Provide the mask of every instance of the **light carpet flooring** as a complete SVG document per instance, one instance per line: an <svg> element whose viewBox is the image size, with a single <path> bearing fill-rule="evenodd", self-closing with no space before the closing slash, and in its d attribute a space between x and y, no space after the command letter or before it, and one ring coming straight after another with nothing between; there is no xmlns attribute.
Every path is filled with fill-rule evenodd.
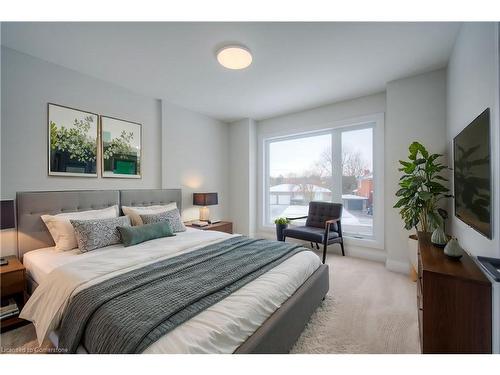
<svg viewBox="0 0 500 375"><path fill-rule="evenodd" d="M329 255L327 261L330 268L330 290L324 302L313 315L305 330L290 352L299 354L330 353L419 353L416 300L416 286L407 276L387 271L383 264L339 255ZM0 335L0 346L3 352L33 353L50 351L51 344L47 341L39 349L35 337L34 326L28 325Z"/></svg>
<svg viewBox="0 0 500 375"><path fill-rule="evenodd" d="M335 255L328 255L327 260L330 270L330 290L323 303L313 315L305 330L290 353L347 353L356 354L367 353L371 354L386 353L420 353L416 299L416 284L409 280L408 276L388 271L382 263Z"/></svg>

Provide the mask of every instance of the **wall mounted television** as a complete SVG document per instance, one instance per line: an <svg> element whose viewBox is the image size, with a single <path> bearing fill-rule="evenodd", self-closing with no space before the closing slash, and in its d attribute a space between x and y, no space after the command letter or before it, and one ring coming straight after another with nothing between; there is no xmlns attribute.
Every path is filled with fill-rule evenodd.
<svg viewBox="0 0 500 375"><path fill-rule="evenodd" d="M474 229L490 239L492 238L492 184L490 138L490 109L487 108L454 138L453 146L454 164L454 206L455 216Z"/></svg>

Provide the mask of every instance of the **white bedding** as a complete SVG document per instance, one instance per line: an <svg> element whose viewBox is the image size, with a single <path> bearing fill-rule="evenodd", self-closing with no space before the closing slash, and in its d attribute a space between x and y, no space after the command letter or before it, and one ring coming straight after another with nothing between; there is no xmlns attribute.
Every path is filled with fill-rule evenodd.
<svg viewBox="0 0 500 375"><path fill-rule="evenodd" d="M174 237L162 238L126 248L121 245L115 245L83 254L77 251L65 252L57 252L50 248L32 251L24 255L24 262L31 277L40 284L21 312L21 317L34 323L40 344L48 334L58 328L72 295L96 283L127 271L226 239L232 236L221 232L203 231L189 228L185 233L179 233ZM295 291L320 265L320 259L311 251L304 251L293 256L281 264L171 331L149 347L144 353L232 353L284 302L292 295Z"/></svg>

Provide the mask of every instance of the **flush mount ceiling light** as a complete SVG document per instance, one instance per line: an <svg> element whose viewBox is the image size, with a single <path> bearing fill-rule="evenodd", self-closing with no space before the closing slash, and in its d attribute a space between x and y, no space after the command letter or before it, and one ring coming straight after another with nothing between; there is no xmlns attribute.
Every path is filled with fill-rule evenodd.
<svg viewBox="0 0 500 375"><path fill-rule="evenodd" d="M237 45L232 45L230 46L226 46L220 49L217 53L217 59L220 64L228 69L237 70L243 69L248 67L252 62L252 56L249 50L245 47Z"/></svg>

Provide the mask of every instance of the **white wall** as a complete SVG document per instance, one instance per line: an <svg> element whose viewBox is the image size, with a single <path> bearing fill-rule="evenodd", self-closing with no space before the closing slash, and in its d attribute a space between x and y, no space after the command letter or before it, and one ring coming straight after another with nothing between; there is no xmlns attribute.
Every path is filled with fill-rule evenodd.
<svg viewBox="0 0 500 375"><path fill-rule="evenodd" d="M500 258L500 151L499 72L500 68L499 57L499 23L464 23L461 27L448 65L448 85L447 132L448 148L451 156L453 138L486 108L490 107L491 125L491 154L493 185L493 235L491 240L483 236L456 218L451 210L451 233L456 236L463 247L471 254ZM500 353L500 283L493 283L493 353Z"/></svg>
<svg viewBox="0 0 500 375"><path fill-rule="evenodd" d="M262 225L264 216L263 207L264 164L263 155L263 146L265 138L294 134L341 126L344 120L349 120L384 113L386 105L385 93L377 94L332 104L308 110L259 121L257 125L257 175L257 189L258 203L257 222L259 235L271 238L274 234L272 228L267 228ZM354 239L346 239L346 251L352 256L357 256L380 261L385 261L385 254L383 250L364 246Z"/></svg>
<svg viewBox="0 0 500 375"><path fill-rule="evenodd" d="M158 100L138 95L114 85L13 50L2 46L2 106L1 195L2 199L14 199L16 191L45 190L89 189L159 188L161 184L161 171L158 166L161 156L161 138L159 137L161 124L161 106ZM47 102L54 103L142 123L142 140L143 154L141 179L94 178L60 177L48 176L47 153Z"/></svg>
<svg viewBox="0 0 500 375"><path fill-rule="evenodd" d="M385 92L345 101L339 102L316 108L259 121L257 122L258 137L271 137L318 130L328 127L332 122L344 120L376 113L383 113L385 110Z"/></svg>
<svg viewBox="0 0 500 375"><path fill-rule="evenodd" d="M386 147L385 158L385 243L387 255L386 267L392 270L402 272L408 272L409 268L408 245L408 238L409 232L404 229L398 210L393 208L396 201L395 192L399 189L398 184L401 174L398 170L399 166L398 160L406 160L408 155L408 146L414 141L419 141L432 153L445 153L446 149L446 72L444 69L387 83L387 103L385 129L385 143ZM446 162L446 157L441 161Z"/></svg>
<svg viewBox="0 0 500 375"><path fill-rule="evenodd" d="M494 215L493 220L493 237L491 241L456 218L451 210L451 233L458 238L462 246L472 254L493 257L500 257L500 184L499 180L500 164L499 100L498 85L499 66L498 53L498 24L492 23L463 23L459 33L448 65L448 78L447 137L449 154L452 155L452 144L453 138L484 110L490 106L491 124L491 154L494 187L493 198Z"/></svg>
<svg viewBox="0 0 500 375"><path fill-rule="evenodd" d="M1 199L14 199L16 191L90 189L160 188L161 184L161 172L158 162L161 156L160 121L161 109L159 100L138 95L119 87L2 46L1 87L2 92L1 133ZM60 177L48 176L47 155L47 102L56 103L97 113L130 120L142 124L142 142L143 150L142 173L143 177L139 180L133 179ZM3 255L17 253L15 229L1 232L2 241L0 251Z"/></svg>
<svg viewBox="0 0 500 375"><path fill-rule="evenodd" d="M199 114L156 99L139 95L117 86L74 71L7 48L2 47L1 62L1 181L1 199L13 199L18 191L84 189L183 188L184 218L189 219L198 218L198 208L192 207L192 191L217 191L220 195L220 205L212 209L214 214L224 219L228 214L228 125ZM54 177L47 174L47 102L56 103L142 123L143 171L142 179ZM1 242L0 253L5 254L16 254L16 231L1 231Z"/></svg>
<svg viewBox="0 0 500 375"><path fill-rule="evenodd" d="M255 231L257 199L256 198L256 179L257 175L256 168L256 125L254 120L250 119L242 119L244 120L229 124L229 162L230 184L230 217L234 224L234 231L249 236L254 236Z"/></svg>
<svg viewBox="0 0 500 375"><path fill-rule="evenodd" d="M199 208L192 205L192 192L218 192L219 206L209 206L212 218L227 219L229 214L229 177L228 170L229 166L228 137L229 133L227 124L211 118L171 104L162 100L162 130L161 137L163 144L163 149L161 161L163 174L162 183L162 188L183 188L183 220L199 219Z"/></svg>

